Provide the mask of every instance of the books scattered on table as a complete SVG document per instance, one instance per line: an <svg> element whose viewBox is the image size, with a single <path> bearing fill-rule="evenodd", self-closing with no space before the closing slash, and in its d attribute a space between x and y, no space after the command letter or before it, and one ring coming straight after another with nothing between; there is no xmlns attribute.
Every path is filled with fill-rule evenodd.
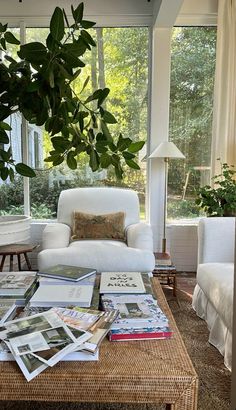
<svg viewBox="0 0 236 410"><path fill-rule="evenodd" d="M144 293L146 292L141 273L139 272L101 272L100 294L107 293Z"/></svg>
<svg viewBox="0 0 236 410"><path fill-rule="evenodd" d="M29 302L30 306L47 307L52 307L56 306L61 307L65 307L71 305L82 307L89 307L90 305L93 293L93 285L81 286L75 286L71 284L66 285L62 285L50 286L52 285L39 286L39 287L32 297Z"/></svg>
<svg viewBox="0 0 236 410"><path fill-rule="evenodd" d="M73 266L65 265L59 265L61 264L54 266L50 267L43 271L38 272L38 275L41 276L57 279L60 279L75 282L79 281L91 275L96 274L96 269L90 268Z"/></svg>
<svg viewBox="0 0 236 410"><path fill-rule="evenodd" d="M29 381L39 374L49 366L55 365L58 361L63 359L69 354L79 349L82 344L91 337L91 333L87 332L82 329L77 329L67 326L57 314L51 310L27 317L5 323L0 332L0 339L6 344L5 354L7 354L7 347L13 356L28 381Z"/></svg>

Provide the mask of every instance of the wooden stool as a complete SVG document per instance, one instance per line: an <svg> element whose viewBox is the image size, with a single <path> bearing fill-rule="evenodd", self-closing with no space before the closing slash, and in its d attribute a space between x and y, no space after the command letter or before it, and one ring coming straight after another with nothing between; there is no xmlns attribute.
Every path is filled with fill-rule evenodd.
<svg viewBox="0 0 236 410"><path fill-rule="evenodd" d="M27 255L27 252L31 252L38 246L34 244L33 245L29 244L12 244L8 245L0 246L0 256L2 256L2 258L0 266L0 272L2 272L3 271L4 263L7 255L8 256L10 257L10 266L9 271L13 271L13 259L14 255L16 255L18 260L18 268L20 272L21 270L21 254L23 254L25 258L26 263L29 270L32 270L31 265L29 259Z"/></svg>

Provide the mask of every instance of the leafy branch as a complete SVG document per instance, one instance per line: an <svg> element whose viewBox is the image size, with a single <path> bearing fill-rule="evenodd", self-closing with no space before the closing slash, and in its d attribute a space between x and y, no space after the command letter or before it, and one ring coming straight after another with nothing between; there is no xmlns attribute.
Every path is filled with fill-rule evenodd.
<svg viewBox="0 0 236 410"><path fill-rule="evenodd" d="M236 216L236 172L234 169L234 165L230 166L226 163L221 163L221 173L213 177L214 186L213 188L207 185L198 189L198 197L196 200L196 204L205 211L208 216Z"/></svg>
<svg viewBox="0 0 236 410"><path fill-rule="evenodd" d="M50 31L46 40L46 45L40 42L32 42L22 45L8 29L6 25L0 24L0 48L5 55L8 44L14 44L19 46L17 60L6 55L0 63L0 176L4 181L9 177L13 181L15 173L30 177L36 176L34 170L25 164L16 162L13 157L8 134L11 128L6 121L9 116L16 112L20 112L29 123L40 126L44 125L51 139L52 149L45 161L53 166L57 166L65 161L71 170L76 170L80 153L85 152L89 158L89 165L93 171L113 166L117 177L122 179L124 163L134 169L139 169L136 159L137 152L144 146L144 141L133 142L131 138L126 138L121 135L112 137L109 127L117 122L113 114L103 108L103 104L110 92L108 88L99 89L83 100L82 93L88 84L89 78L84 83L81 91L78 96L73 89L73 82L80 76L85 65L82 58L86 51L97 45L87 30L96 24L83 18L84 4L80 3L76 8L71 7L73 21L70 25L65 10L56 6L50 21Z"/></svg>

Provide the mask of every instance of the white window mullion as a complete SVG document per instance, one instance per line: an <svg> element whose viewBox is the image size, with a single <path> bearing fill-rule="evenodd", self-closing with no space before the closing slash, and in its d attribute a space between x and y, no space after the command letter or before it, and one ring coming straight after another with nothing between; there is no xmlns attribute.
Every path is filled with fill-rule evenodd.
<svg viewBox="0 0 236 410"><path fill-rule="evenodd" d="M22 154L23 152L22 158L23 162L27 165L29 165L28 141L28 123L22 114L22 125L21 129L22 135ZM30 215L30 201L29 184L29 180L28 176L23 178L24 184L24 214L26 215ZM21 45L25 43L26 30L25 32L25 22L21 20L20 25L20 37Z"/></svg>

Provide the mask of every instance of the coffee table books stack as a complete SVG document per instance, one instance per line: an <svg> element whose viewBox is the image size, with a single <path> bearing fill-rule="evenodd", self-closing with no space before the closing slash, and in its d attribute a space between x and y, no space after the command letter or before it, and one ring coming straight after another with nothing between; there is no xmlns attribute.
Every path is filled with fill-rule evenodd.
<svg viewBox="0 0 236 410"><path fill-rule="evenodd" d="M148 274L142 274L139 272L104 272L101 276L101 283L100 287L101 299L101 303L104 310L108 312L114 309L119 310L119 316L112 324L109 333L109 341L116 341L141 340L152 339L163 339L170 338L172 335L167 318L158 305L156 300L153 296L154 292L145 293L152 288ZM133 288L136 291L133 293Z"/></svg>
<svg viewBox="0 0 236 410"><path fill-rule="evenodd" d="M90 308L96 276L96 270L80 268L79 275L75 275L74 267L66 267L65 272L66 279L57 271L62 269L57 267L51 269L50 275L34 275L34 280L39 281L39 286L26 307L16 314L13 309L10 317L10 306L4 306L2 325L0 336L0 361L16 360L27 380L29 381L47 368L53 366L59 361L95 361L99 359L99 346L109 330L111 324L118 315L118 311L106 312ZM48 315L54 315L53 319L48 321ZM4 311L8 309L8 316Z"/></svg>

